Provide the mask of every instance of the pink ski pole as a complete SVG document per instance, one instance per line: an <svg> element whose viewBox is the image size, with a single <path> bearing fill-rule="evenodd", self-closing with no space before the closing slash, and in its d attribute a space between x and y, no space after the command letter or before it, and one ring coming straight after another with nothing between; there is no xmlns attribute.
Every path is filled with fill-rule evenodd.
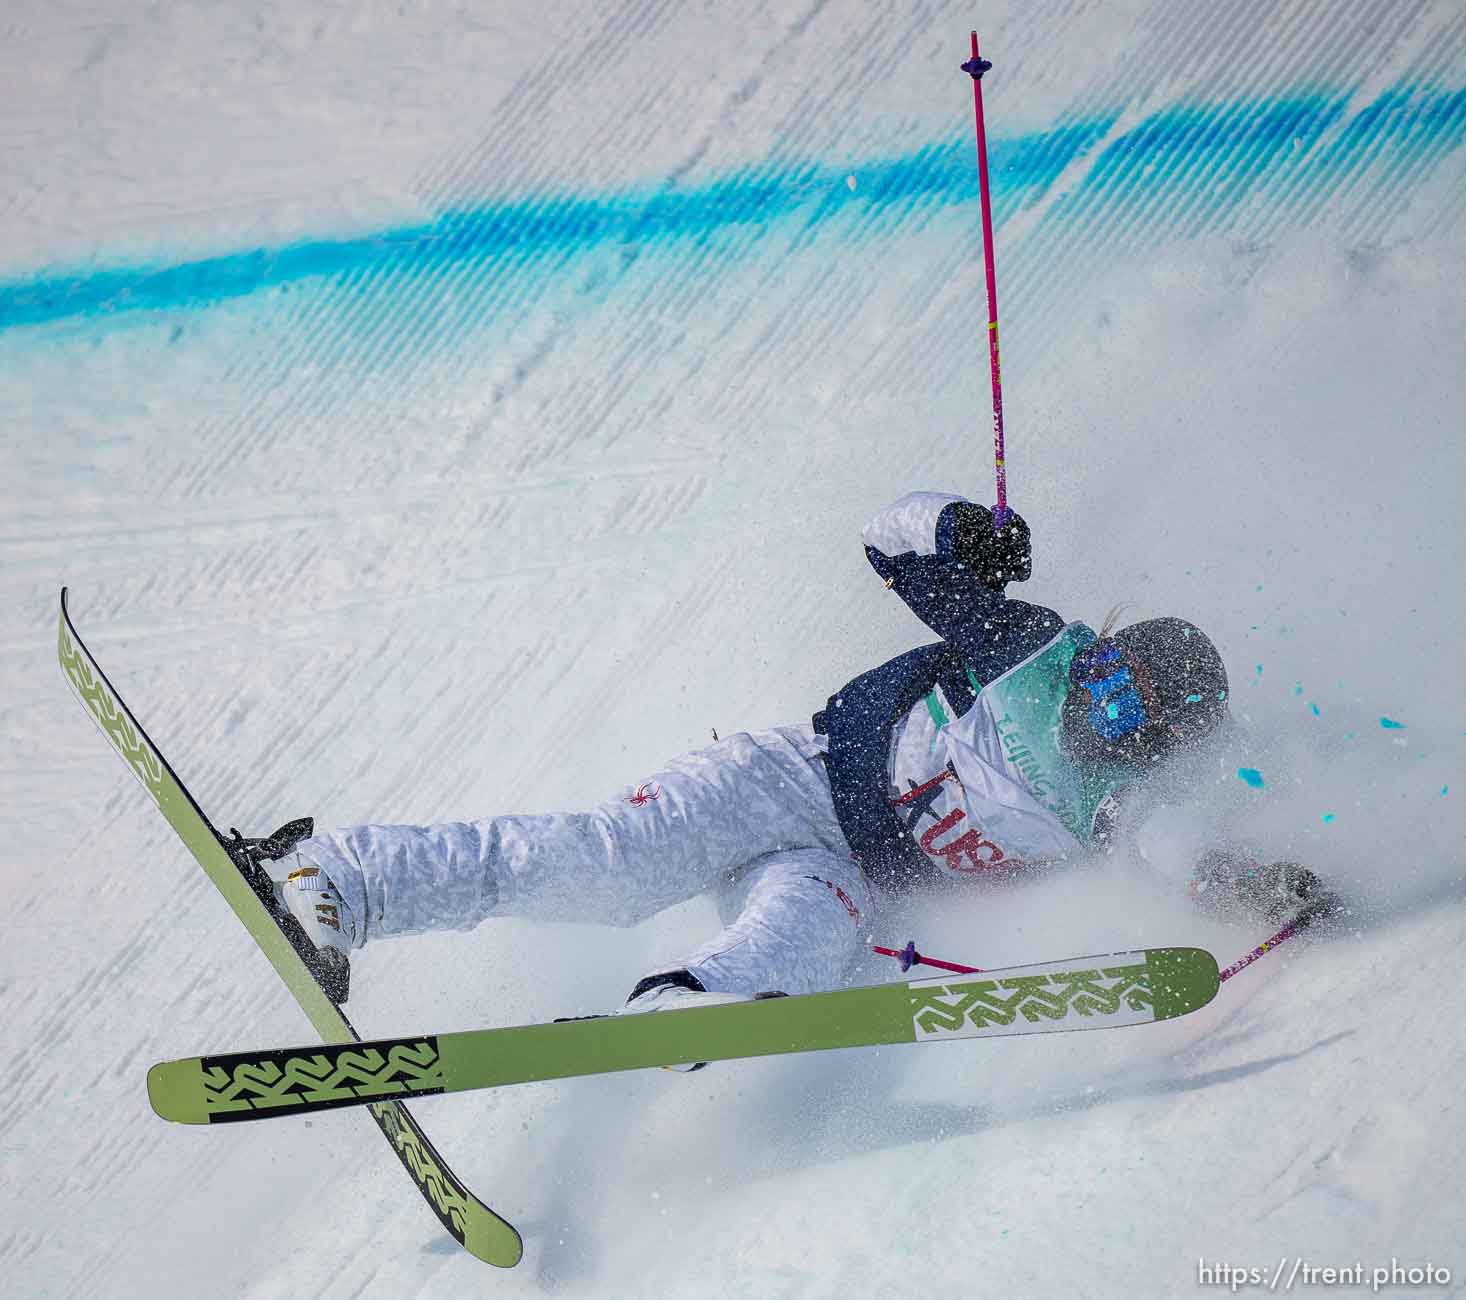
<svg viewBox="0 0 1466 1300"><path fill-rule="evenodd" d="M988 311L988 332L993 410L996 498L993 520L994 530L1000 530L1006 524L1008 515L1006 487L1004 422L1002 401L993 231L981 82L982 75L992 67L991 63L979 56L977 32L971 32L971 59L961 66L973 79L984 257Z"/></svg>
<svg viewBox="0 0 1466 1300"><path fill-rule="evenodd" d="M983 968L960 964L925 956L917 951L914 940L900 950L873 945L872 950L877 954L889 956L900 960L902 972L906 972L914 965L924 965L956 973L983 973ZM1224 982L1272 951L1306 927L1306 921L1292 921L1271 937L1219 973L1220 982Z"/></svg>
<svg viewBox="0 0 1466 1300"><path fill-rule="evenodd" d="M1220 980L1224 982L1237 974L1255 961L1266 955L1306 926L1306 922L1293 921L1253 950L1220 972Z"/></svg>
<svg viewBox="0 0 1466 1300"><path fill-rule="evenodd" d="M872 945L874 953L895 957L900 961L902 971L906 972L914 965L926 965L957 973L983 973L980 968L945 961L924 956L917 951L914 941L909 941L904 949L898 950Z"/></svg>

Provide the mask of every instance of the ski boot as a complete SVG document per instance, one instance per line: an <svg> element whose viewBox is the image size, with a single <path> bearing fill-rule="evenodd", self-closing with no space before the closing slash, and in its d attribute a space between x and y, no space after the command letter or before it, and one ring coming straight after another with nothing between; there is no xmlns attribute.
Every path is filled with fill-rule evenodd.
<svg viewBox="0 0 1466 1300"><path fill-rule="evenodd" d="M638 982L622 1007L610 1013L557 1018L556 1023L571 1021L607 1018L613 1016L646 1014L751 1000L742 994L707 991L697 978L683 968L651 975ZM691 1062L666 1065L661 1068L675 1072L692 1072L705 1068L708 1062ZM786 996L777 992L755 994L754 1000Z"/></svg>
<svg viewBox="0 0 1466 1300"><path fill-rule="evenodd" d="M247 839L231 826L231 840L220 839L227 852L278 921L287 937L333 1003L345 1004L349 993L349 955L357 937L354 917L337 890L319 868L300 859L295 846L313 834L313 818L294 820L263 839ZM293 853L295 865L282 876L266 869L263 864L289 858Z"/></svg>
<svg viewBox="0 0 1466 1300"><path fill-rule="evenodd" d="M631 1015L688 1009L750 1000L745 995L707 991L697 978L685 970L675 970L644 977L633 989L624 1006L613 1015ZM667 1071L692 1072L706 1068L707 1062L692 1062L663 1066ZM786 996L778 992L757 993L753 1000Z"/></svg>

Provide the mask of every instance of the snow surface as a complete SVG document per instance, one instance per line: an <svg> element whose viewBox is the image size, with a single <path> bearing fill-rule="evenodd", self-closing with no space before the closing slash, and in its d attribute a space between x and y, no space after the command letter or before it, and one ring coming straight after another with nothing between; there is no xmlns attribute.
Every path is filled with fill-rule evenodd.
<svg viewBox="0 0 1466 1300"><path fill-rule="evenodd" d="M0 24L0 402L4 403L0 964L9 1118L0 1141L0 1289L10 1296L832 1296L836 1295L1187 1296L1206 1261L1446 1266L1465 1295L1461 994L1466 707L1460 667L1466 495L1466 13L1456 0L936 4L393 4L7 3ZM1117 601L1202 622L1225 652L1245 730L1194 791L1270 855L1305 858L1347 887L1354 909L1345 937L1290 945L1240 976L1205 1013L1156 1029L822 1056L549 1084L418 1104L418 1117L463 1178L526 1233L525 1263L498 1274L447 1240L363 1115L193 1132L152 1117L142 1079L154 1059L305 1040L305 1022L229 912L72 699L55 665L56 592L69 582L80 630L208 811L255 833L307 811L326 823L529 811L587 803L710 735L805 718L847 677L926 636L865 568L858 531L874 508L911 487L990 492L980 260L965 43L977 20L987 54L1013 499L1035 528L1033 598L1093 621ZM509 923L366 949L349 1010L367 1033L443 1030L605 1008L712 913L696 901L631 932ZM870 938L990 965L1157 943L1205 943L1226 963L1263 936L1201 919L1157 877L1093 867L878 920Z"/></svg>

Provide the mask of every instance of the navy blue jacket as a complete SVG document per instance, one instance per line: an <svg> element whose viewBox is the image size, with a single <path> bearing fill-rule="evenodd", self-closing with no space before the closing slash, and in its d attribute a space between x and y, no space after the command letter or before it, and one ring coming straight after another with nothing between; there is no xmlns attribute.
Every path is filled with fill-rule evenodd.
<svg viewBox="0 0 1466 1300"><path fill-rule="evenodd" d="M888 772L892 728L938 683L958 717L977 699L967 669L984 685L1041 650L1066 624L1054 610L1012 599L990 589L952 556L951 504L937 515L933 555L913 550L891 556L868 544L866 551L870 563L887 584L941 640L908 652L846 683L813 718L814 730L829 737L827 762L836 814L845 835L871 882L896 891L937 879L937 874L892 808Z"/></svg>

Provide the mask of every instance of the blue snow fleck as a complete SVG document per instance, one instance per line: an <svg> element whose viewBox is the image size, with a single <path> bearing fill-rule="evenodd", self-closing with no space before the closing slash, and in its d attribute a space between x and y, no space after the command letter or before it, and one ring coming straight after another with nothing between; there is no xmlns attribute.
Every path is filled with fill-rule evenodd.
<svg viewBox="0 0 1466 1300"><path fill-rule="evenodd" d="M1440 791L1440 796L1444 797L1448 794L1449 786L1447 785L1443 785Z"/></svg>
<svg viewBox="0 0 1466 1300"><path fill-rule="evenodd" d="M1202 696L1199 694L1192 693L1186 697L1186 702L1192 704L1201 702Z"/></svg>
<svg viewBox="0 0 1466 1300"><path fill-rule="evenodd" d="M1261 790L1265 785L1264 779L1259 770L1244 767L1237 770L1237 776L1252 788Z"/></svg>
<svg viewBox="0 0 1466 1300"><path fill-rule="evenodd" d="M1332 823L1335 819L1336 815L1333 813L1323 813L1321 819L1324 825Z"/></svg>
<svg viewBox="0 0 1466 1300"><path fill-rule="evenodd" d="M1405 729L1406 724L1382 716L1380 719L1380 724L1383 729Z"/></svg>
<svg viewBox="0 0 1466 1300"><path fill-rule="evenodd" d="M1320 710L1316 703L1309 702L1309 708L1313 715L1313 716L1317 717L1321 716Z"/></svg>
<svg viewBox="0 0 1466 1300"><path fill-rule="evenodd" d="M1301 682L1295 683L1294 692L1293 692L1295 696L1301 696L1303 693L1303 688Z"/></svg>

